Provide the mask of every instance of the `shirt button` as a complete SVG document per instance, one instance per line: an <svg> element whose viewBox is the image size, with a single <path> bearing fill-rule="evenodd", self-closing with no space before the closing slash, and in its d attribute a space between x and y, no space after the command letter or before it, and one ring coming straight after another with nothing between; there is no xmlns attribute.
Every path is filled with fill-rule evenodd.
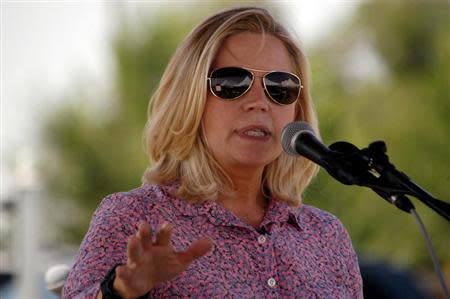
<svg viewBox="0 0 450 299"><path fill-rule="evenodd" d="M266 241L267 240L265 236L264 235L260 235L258 238L258 243L260 244L264 244Z"/></svg>
<svg viewBox="0 0 450 299"><path fill-rule="evenodd" d="M269 278L267 282L270 287L275 287L276 283L276 280L273 278Z"/></svg>

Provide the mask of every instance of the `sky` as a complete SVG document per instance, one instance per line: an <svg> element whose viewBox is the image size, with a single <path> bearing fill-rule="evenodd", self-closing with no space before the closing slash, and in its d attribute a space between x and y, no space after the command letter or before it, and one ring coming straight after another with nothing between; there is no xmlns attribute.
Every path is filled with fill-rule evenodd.
<svg viewBox="0 0 450 299"><path fill-rule="evenodd" d="M99 92L106 91L114 70L109 44L117 22L117 14L124 14L134 19L141 17L143 11L150 15L158 12L161 6L194 5L187 1L133 1L129 2L93 1L1 1L1 50L0 54L1 76L0 92L1 100L1 160L0 199L5 198L19 186L30 184L30 177L37 177L33 166L38 160L42 150L40 139L42 121L55 108L67 101L65 93L76 90L77 86L87 86L79 83L87 83L92 87L82 92ZM285 10L287 19L292 20L292 27L308 47L330 32L337 23L352 13L358 4L358 0L348 1L332 1L306 0L304 1L278 1L281 8Z"/></svg>

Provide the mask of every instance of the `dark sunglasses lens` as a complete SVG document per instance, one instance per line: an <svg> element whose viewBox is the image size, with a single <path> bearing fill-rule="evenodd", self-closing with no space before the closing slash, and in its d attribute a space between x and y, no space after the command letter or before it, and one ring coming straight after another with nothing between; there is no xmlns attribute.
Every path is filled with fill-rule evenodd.
<svg viewBox="0 0 450 299"><path fill-rule="evenodd" d="M273 72L268 74L264 78L264 80L267 91L272 99L278 103L285 105L293 103L296 101L300 94L300 86L301 86L299 78L289 73L281 72Z"/></svg>
<svg viewBox="0 0 450 299"><path fill-rule="evenodd" d="M240 96L246 92L249 88L251 84L252 80L252 74L248 71L244 69L240 68L232 67L228 67L215 70L211 75L210 79L211 89L214 95L220 98L225 99L234 99Z"/></svg>

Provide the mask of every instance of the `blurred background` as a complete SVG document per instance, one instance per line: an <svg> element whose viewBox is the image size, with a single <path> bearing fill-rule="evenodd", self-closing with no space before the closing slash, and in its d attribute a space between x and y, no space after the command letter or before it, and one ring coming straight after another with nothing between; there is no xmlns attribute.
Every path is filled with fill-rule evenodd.
<svg viewBox="0 0 450 299"><path fill-rule="evenodd" d="M242 1L203 1L78 2L29 2L2 1L1 6L1 89L0 298L56 298L45 287L44 272L54 264L71 265L82 238L86 232L93 212L105 195L139 186L147 161L141 142L148 101L169 59L184 36L205 17L226 7L246 4ZM328 145L339 140L352 142L361 148L376 140L385 140L391 162L439 199L450 200L450 4L447 0L363 1L316 1L246 2L267 7L282 19L299 38L310 59L313 79L313 96L319 117L322 139ZM443 298L422 236L412 217L390 205L369 190L341 185L322 171L305 195L305 202L331 212L342 220L349 232L360 258L365 277L376 276L381 266L392 282L405 280L404 286L417 288L416 298ZM429 231L449 285L450 269L450 223L414 199L415 206ZM381 293L373 298L388 298Z"/></svg>

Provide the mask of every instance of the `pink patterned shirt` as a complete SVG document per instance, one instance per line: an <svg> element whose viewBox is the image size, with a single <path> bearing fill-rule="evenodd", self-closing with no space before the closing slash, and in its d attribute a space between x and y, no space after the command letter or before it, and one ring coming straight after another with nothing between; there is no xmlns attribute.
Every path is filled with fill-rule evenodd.
<svg viewBox="0 0 450 299"><path fill-rule="evenodd" d="M209 236L215 244L213 249L204 256L193 262L189 268L170 281L157 285L151 290L149 298L334 298L362 298L362 282L357 259L347 232L339 220L331 214L305 204L298 208L291 207L272 198L259 230L245 223L228 210L213 201L193 205L170 195L170 188L154 185L146 185L128 192L113 194L105 198L95 212L89 229L81 245L74 265L64 286L63 298L95 298L99 290L102 279L115 264L126 262L126 246L128 237L136 232L139 221L146 221L155 230L159 224L165 221L172 223L174 227L172 243L176 250L184 250L194 241L203 236Z"/></svg>

